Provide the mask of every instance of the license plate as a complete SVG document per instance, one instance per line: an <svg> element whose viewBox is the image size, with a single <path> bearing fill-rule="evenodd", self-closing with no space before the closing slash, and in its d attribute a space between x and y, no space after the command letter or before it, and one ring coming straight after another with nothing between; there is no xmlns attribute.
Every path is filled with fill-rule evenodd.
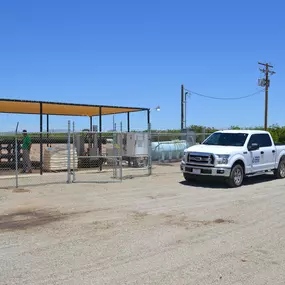
<svg viewBox="0 0 285 285"><path fill-rule="evenodd" d="M192 173L195 174L199 174L202 172L200 171L202 170L193 168Z"/></svg>

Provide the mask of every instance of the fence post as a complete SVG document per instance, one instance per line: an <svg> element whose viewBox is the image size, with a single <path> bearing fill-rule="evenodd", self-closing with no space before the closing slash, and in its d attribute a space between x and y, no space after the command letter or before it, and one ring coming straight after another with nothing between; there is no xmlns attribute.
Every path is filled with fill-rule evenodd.
<svg viewBox="0 0 285 285"><path fill-rule="evenodd" d="M123 136L121 133L121 137L120 141L118 155L119 153L119 167L120 179L122 183L123 177L123 171L122 167L123 169L122 160L123 153L122 150Z"/></svg>
<svg viewBox="0 0 285 285"><path fill-rule="evenodd" d="M149 163L148 168L148 175L152 175L152 152L151 141L152 143L151 134L151 124L149 121L148 126L148 137L149 141L148 150L148 165Z"/></svg>
<svg viewBox="0 0 285 285"><path fill-rule="evenodd" d="M15 140L15 150L14 148L15 154L15 170L16 188L18 188L18 144L17 135L16 133Z"/></svg>
<svg viewBox="0 0 285 285"><path fill-rule="evenodd" d="M117 172L118 156L119 151L118 148L118 144L116 136L115 138L115 133L113 133L113 151L112 155L113 155L112 163L113 171L113 176L115 180L117 177Z"/></svg>
<svg viewBox="0 0 285 285"><path fill-rule="evenodd" d="M75 173L76 169L75 171L75 153L76 149L75 144L75 123L73 120L73 127L72 131L73 135L73 168L72 175L73 173L72 178L72 182L75 182L76 178Z"/></svg>
<svg viewBox="0 0 285 285"><path fill-rule="evenodd" d="M158 156L158 164L162 163L161 162L160 151L160 134L158 130L157 137L157 144L158 148L157 146Z"/></svg>
<svg viewBox="0 0 285 285"><path fill-rule="evenodd" d="M68 142L67 144L68 150L67 167L67 183L70 183L71 173L71 151L70 136L71 136L70 131L70 119L68 122Z"/></svg>
<svg viewBox="0 0 285 285"><path fill-rule="evenodd" d="M15 136L15 149L14 147L15 155L15 177L16 187L17 189L19 185L18 184L18 141L17 137L18 129L19 122L18 122L16 127Z"/></svg>

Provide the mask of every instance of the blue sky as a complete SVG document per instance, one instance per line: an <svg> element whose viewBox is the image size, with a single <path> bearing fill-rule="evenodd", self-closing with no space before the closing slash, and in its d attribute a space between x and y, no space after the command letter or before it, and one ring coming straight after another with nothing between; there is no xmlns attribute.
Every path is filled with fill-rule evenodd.
<svg viewBox="0 0 285 285"><path fill-rule="evenodd" d="M161 112L152 112L152 128L180 128L180 87L182 83L190 90L211 96L226 97L243 96L258 91L257 80L260 76L257 61L267 61L273 64L276 74L271 79L271 86L269 92L269 124L277 123L285 126L284 106L285 100L283 83L285 76L285 36L284 1L216 1L162 0L126 1L65 0L29 1L0 1L0 31L1 35L0 56L0 98L6 98L70 102L79 103L148 107L153 108L160 104ZM246 99L234 101L226 101L212 100L192 95L187 107L187 123L225 128L234 125L251 126L263 124L264 108L264 95L262 93ZM39 116L25 116L0 114L0 131L13 130L16 122L20 121L20 128L38 130ZM65 129L68 119L75 120L77 128L84 128L89 126L89 118L51 117L51 129ZM146 117L144 113L132 115L132 128L145 129ZM106 117L103 121L105 130L112 128L112 117ZM126 128L126 115L115 117L118 126L121 120Z"/></svg>

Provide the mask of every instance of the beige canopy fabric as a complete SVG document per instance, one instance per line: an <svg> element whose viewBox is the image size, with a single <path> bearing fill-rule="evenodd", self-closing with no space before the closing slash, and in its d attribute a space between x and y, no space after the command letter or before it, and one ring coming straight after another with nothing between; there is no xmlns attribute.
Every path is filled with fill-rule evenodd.
<svg viewBox="0 0 285 285"><path fill-rule="evenodd" d="M39 101L16 100L6 99L0 99L0 113L30 114L42 114L53 115L76 116L90 116L108 115L124 113L142 111L147 111L147 108L125 107L113 106L93 105L89 105L66 103L49 102Z"/></svg>

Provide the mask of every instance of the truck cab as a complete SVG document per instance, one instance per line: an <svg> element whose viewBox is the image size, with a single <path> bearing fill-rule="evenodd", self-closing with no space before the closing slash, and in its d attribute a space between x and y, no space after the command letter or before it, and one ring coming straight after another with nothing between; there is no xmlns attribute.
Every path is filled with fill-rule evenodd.
<svg viewBox="0 0 285 285"><path fill-rule="evenodd" d="M238 187L242 185L245 176L253 176L263 174L272 170L277 178L285 178L285 145L275 145L270 133L266 131L252 130L226 130L215 132L206 139L200 144L189 147L184 152L180 167L185 179L189 181L198 176L212 176L224 178L230 187Z"/></svg>

